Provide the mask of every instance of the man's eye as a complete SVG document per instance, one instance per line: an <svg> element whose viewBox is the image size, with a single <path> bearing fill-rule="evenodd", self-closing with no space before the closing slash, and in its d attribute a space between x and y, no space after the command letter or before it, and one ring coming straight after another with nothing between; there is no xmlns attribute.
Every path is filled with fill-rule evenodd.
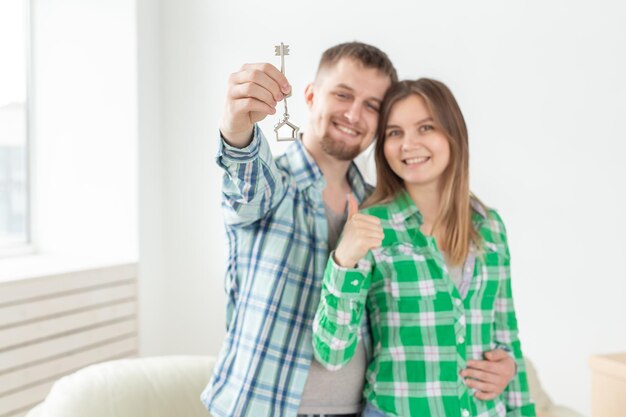
<svg viewBox="0 0 626 417"><path fill-rule="evenodd" d="M349 95L344 93L338 93L334 94L340 99L348 99L349 97Z"/></svg>
<svg viewBox="0 0 626 417"><path fill-rule="evenodd" d="M368 109L377 113L381 110L380 109L378 105L372 104L368 104L366 105Z"/></svg>

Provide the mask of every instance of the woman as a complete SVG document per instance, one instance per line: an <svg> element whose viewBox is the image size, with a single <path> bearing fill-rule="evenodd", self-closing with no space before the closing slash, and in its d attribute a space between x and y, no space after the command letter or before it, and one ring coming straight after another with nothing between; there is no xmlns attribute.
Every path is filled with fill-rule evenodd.
<svg viewBox="0 0 626 417"><path fill-rule="evenodd" d="M329 261L324 279L321 300L314 323L314 345L316 358L329 369L337 369L350 361L357 343L361 321L365 310L370 321L374 350L367 372L364 395L368 403L364 416L505 416L509 411L521 416L535 416L535 410L530 398L511 294L509 255L504 225L496 212L485 207L469 190L469 163L466 125L456 100L444 84L429 79L396 83L387 93L381 109L375 153L378 183L372 196L367 200L361 213L357 213L353 199L341 242ZM511 352L519 369L502 395L490 400L481 399L479 383L462 378L467 361L481 359L486 351L500 347Z"/></svg>

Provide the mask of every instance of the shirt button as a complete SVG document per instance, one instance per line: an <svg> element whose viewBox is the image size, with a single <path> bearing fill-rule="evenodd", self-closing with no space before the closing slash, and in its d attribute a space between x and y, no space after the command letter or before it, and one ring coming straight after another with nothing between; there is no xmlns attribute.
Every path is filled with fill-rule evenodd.
<svg viewBox="0 0 626 417"><path fill-rule="evenodd" d="M355 279L356 280L354 280L350 283L354 286L357 286L359 283L359 281Z"/></svg>
<svg viewBox="0 0 626 417"><path fill-rule="evenodd" d="M457 340L457 341L459 344L463 344L465 341L464 337L462 336L460 336Z"/></svg>
<svg viewBox="0 0 626 417"><path fill-rule="evenodd" d="M462 417L468 417L470 416L470 412L466 409L462 409Z"/></svg>
<svg viewBox="0 0 626 417"><path fill-rule="evenodd" d="M462 302L461 299L457 299L459 298L455 299L455 304L458 306L460 306Z"/></svg>

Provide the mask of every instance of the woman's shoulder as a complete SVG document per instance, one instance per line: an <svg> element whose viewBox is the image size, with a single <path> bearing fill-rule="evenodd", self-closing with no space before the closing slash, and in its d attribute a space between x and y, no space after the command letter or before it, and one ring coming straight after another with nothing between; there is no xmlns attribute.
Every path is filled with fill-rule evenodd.
<svg viewBox="0 0 626 417"><path fill-rule="evenodd" d="M503 245L507 245L506 227L498 210L487 206L478 200L479 199L472 198L473 221L476 229L484 241L490 245L494 245L498 246Z"/></svg>
<svg viewBox="0 0 626 417"><path fill-rule="evenodd" d="M504 227L504 223L497 209L495 209L486 205L476 197L472 196L470 203L472 210L472 215L475 222L479 222L490 223L496 226L500 226Z"/></svg>

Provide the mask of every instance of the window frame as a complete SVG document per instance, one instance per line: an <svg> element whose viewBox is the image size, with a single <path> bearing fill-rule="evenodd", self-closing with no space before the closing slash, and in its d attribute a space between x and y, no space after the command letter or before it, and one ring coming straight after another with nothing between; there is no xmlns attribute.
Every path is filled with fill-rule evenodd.
<svg viewBox="0 0 626 417"><path fill-rule="evenodd" d="M36 252L33 236L34 223L33 218L33 204L34 200L33 185L33 180L34 176L32 159L33 155L33 73L33 47L32 43L33 37L33 14L32 0L24 0L24 20L25 32L24 37L25 61L25 98L24 109L25 113L24 122L25 123L24 130L25 134L24 141L25 154L24 158L25 180L25 194L26 198L25 207L25 228L24 241L17 243L4 246L0 246L0 259L12 257L32 254Z"/></svg>

